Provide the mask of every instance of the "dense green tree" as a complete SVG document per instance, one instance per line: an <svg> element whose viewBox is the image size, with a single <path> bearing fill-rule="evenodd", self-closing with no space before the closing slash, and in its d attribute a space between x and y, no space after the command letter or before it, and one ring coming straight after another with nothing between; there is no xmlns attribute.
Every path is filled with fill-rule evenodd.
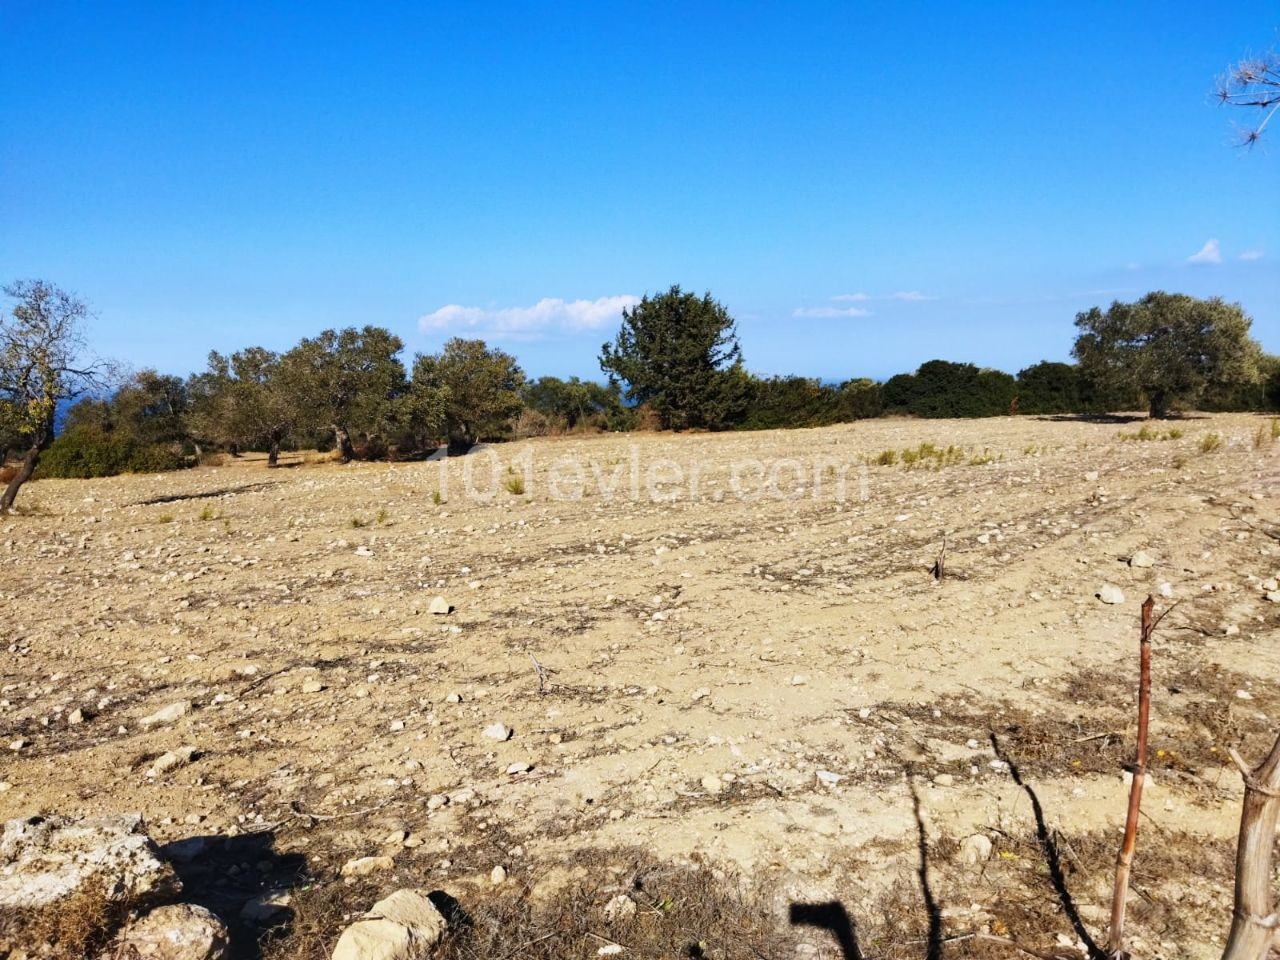
<svg viewBox="0 0 1280 960"><path fill-rule="evenodd" d="M819 379L796 376L777 376L768 378L752 378L744 415L738 425L746 429L765 429L824 426L853 418L846 415L844 396L839 388L822 383Z"/></svg>
<svg viewBox="0 0 1280 960"><path fill-rule="evenodd" d="M110 411L114 429L125 432L142 444L180 444L186 440L185 416L187 412L188 400L186 384L180 377L159 374L154 370L142 370L118 389L110 401Z"/></svg>
<svg viewBox="0 0 1280 960"><path fill-rule="evenodd" d="M522 394L525 407L544 416L553 426L569 430L584 426L607 430L626 429L632 415L623 403L620 385L615 382L606 385L573 377L565 380L552 376L544 376L525 385Z"/></svg>
<svg viewBox="0 0 1280 960"><path fill-rule="evenodd" d="M1205 301L1185 295L1153 292L1134 303L1114 302L1105 312L1096 307L1077 315L1075 323L1080 332L1073 351L1085 376L1105 390L1137 389L1145 396L1152 418L1164 418L1175 404L1195 404L1207 386L1247 385L1258 381L1261 348L1249 335L1251 321L1238 304L1229 304L1216 297Z"/></svg>
<svg viewBox="0 0 1280 960"><path fill-rule="evenodd" d="M840 404L842 412L842 421L880 417L883 412L882 387L873 380L866 378L854 378L840 385Z"/></svg>
<svg viewBox="0 0 1280 960"><path fill-rule="evenodd" d="M521 392L525 381L524 373L511 355L496 348L489 348L483 340L452 338L436 355L417 355L413 371L413 390L443 397L444 417L450 448L453 452L463 452L481 440L502 438L508 435L512 421L522 410Z"/></svg>
<svg viewBox="0 0 1280 960"><path fill-rule="evenodd" d="M9 317L0 317L0 417L0 434L11 437L25 451L17 471L0 495L0 515L9 512L22 485L34 474L42 454L53 442L58 408L101 383L100 366L84 359L83 327L89 313L84 301L43 280L19 281L4 288L4 294L15 302Z"/></svg>
<svg viewBox="0 0 1280 960"><path fill-rule="evenodd" d="M750 381L741 367L741 353L734 322L727 310L707 293L700 297L674 286L662 294L644 297L639 304L623 311L622 325L613 343L602 345L601 368L613 379L625 383L628 402L651 406L664 428L680 429L694 427L722 428L732 423L744 408Z"/></svg>
<svg viewBox="0 0 1280 960"><path fill-rule="evenodd" d="M1043 361L1019 371L1016 383L1019 413L1035 415L1082 413L1081 378L1078 368L1070 363Z"/></svg>
<svg viewBox="0 0 1280 960"><path fill-rule="evenodd" d="M190 401L186 425L196 440L227 447L236 453L243 448L265 449L268 453L268 467L276 467L283 443L313 416L304 408L292 382L285 377L281 355L260 347L249 347L227 357L215 351L209 354L207 371L190 378L185 388Z"/></svg>
<svg viewBox="0 0 1280 960"><path fill-rule="evenodd" d="M348 462L355 454L351 437L356 432L375 433L385 428L394 402L407 388L406 373L398 356L403 348L401 339L384 328L366 326L360 329L326 330L314 338L305 339L282 357L280 375L306 415L305 428L332 431L341 461Z"/></svg>

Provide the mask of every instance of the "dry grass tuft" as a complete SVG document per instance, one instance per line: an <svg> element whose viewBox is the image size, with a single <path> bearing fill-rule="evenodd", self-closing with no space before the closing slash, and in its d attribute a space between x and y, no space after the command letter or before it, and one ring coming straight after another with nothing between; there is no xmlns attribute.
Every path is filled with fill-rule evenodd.
<svg viewBox="0 0 1280 960"><path fill-rule="evenodd" d="M629 958L664 960L675 957L744 960L793 955L796 939L767 889L751 886L736 874L715 869L698 859L686 864L663 864L641 851L582 850L567 864L555 865L560 881L516 876L497 887L484 883L457 892L459 903L451 922L452 930L433 955L433 960L474 960L517 956L531 960L555 960L568 956L595 956L599 948L618 943ZM263 960L327 960L343 927L394 888L332 883L297 894L291 906L295 917L287 932L263 942ZM637 906L633 917L605 917L605 905L624 894Z"/></svg>
<svg viewBox="0 0 1280 960"><path fill-rule="evenodd" d="M8 949L20 950L33 945L45 945L38 955L54 960L77 960L98 955L116 933L128 915L130 907L127 903L111 900L101 887L95 887L70 898L42 908L32 908L0 914L0 956L5 956Z"/></svg>

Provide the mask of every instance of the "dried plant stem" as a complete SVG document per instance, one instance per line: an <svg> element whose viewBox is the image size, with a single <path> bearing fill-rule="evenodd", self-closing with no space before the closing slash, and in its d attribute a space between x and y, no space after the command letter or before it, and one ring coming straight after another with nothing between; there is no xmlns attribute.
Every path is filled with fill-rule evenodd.
<svg viewBox="0 0 1280 960"><path fill-rule="evenodd" d="M1154 599L1149 595L1141 606L1140 675L1136 756L1133 767L1124 837L1117 859L1108 948L1108 953L1115 957L1124 956L1124 932L1129 879L1136 843L1143 785L1145 781L1151 686L1151 640L1155 625L1153 615Z"/></svg>

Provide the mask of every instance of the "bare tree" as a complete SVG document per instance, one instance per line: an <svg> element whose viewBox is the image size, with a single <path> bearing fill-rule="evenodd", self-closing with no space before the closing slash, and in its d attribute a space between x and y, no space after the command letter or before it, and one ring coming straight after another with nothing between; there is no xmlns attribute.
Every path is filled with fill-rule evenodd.
<svg viewBox="0 0 1280 960"><path fill-rule="evenodd" d="M1242 137L1243 144L1251 145L1259 139L1268 123L1280 108L1280 54L1272 52L1259 57L1246 59L1233 66L1219 82L1217 96L1221 104L1250 108L1261 111L1261 121L1246 130Z"/></svg>
<svg viewBox="0 0 1280 960"><path fill-rule="evenodd" d="M86 302L43 280L18 281L4 287L3 293L16 301L9 318L0 317L0 419L5 420L3 433L11 433L19 439L25 452L18 470L0 496L0 516L10 511L19 490L34 474L41 454L53 442L58 405L81 395L100 382L101 365L84 359L83 325L89 315Z"/></svg>

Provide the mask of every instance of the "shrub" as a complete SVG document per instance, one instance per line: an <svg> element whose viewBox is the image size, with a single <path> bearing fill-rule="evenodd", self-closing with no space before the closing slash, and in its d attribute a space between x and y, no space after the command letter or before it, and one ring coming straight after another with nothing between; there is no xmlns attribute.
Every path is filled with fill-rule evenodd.
<svg viewBox="0 0 1280 960"><path fill-rule="evenodd" d="M184 464L181 457L166 447L143 443L125 435L91 426L83 426L64 432L41 457L38 472L40 477L82 479L130 473L163 472L182 468Z"/></svg>
<svg viewBox="0 0 1280 960"><path fill-rule="evenodd" d="M892 466L897 462L898 458L897 451L890 449L886 449L876 456L873 461L876 465L885 466Z"/></svg>
<svg viewBox="0 0 1280 960"><path fill-rule="evenodd" d="M1222 441L1220 435L1216 433L1208 433L1201 437L1199 444L1199 448L1201 452L1206 454L1217 450L1222 446Z"/></svg>
<svg viewBox="0 0 1280 960"><path fill-rule="evenodd" d="M512 494L519 496L525 494L525 484L523 478L519 474L514 474L507 477L504 482L505 489Z"/></svg>

